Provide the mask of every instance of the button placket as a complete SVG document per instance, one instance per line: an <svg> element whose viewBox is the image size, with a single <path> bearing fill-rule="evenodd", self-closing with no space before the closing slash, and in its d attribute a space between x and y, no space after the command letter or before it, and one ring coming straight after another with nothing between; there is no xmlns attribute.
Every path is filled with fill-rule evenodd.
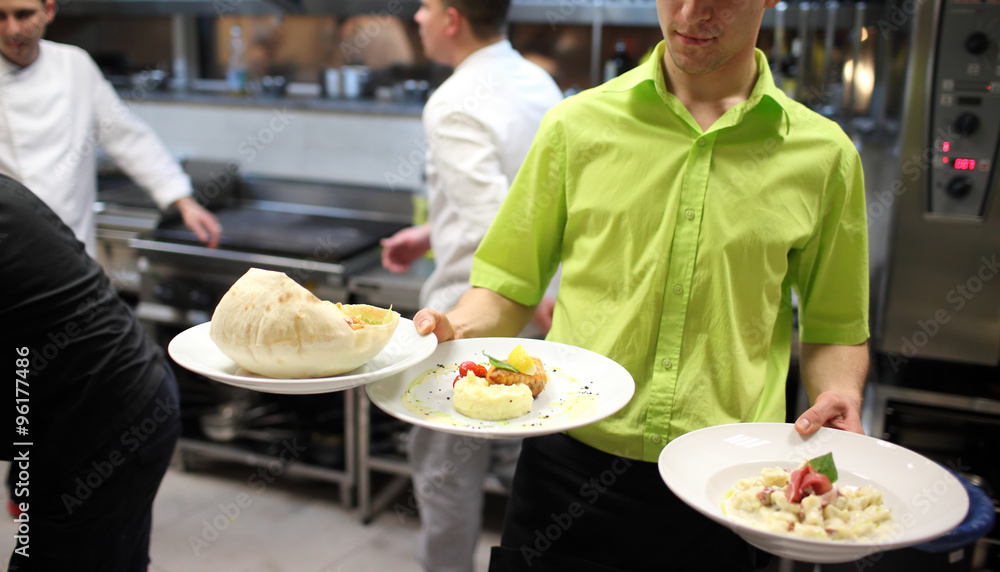
<svg viewBox="0 0 1000 572"><path fill-rule="evenodd" d="M656 414L656 421L646 425L646 437L644 453L647 457L655 457L661 449L675 411L675 393L677 389L679 368L675 366L674 359L678 357L677 350L683 345L688 299L694 267L694 260L700 233L700 210L704 203L715 135L711 133L692 142L683 179L679 204L672 214L676 218L670 259L664 280L662 293L664 308L661 318L661 326L656 343L662 368L654 367L653 383L656 390L649 403L649 411ZM690 221L697 224L683 224Z"/></svg>

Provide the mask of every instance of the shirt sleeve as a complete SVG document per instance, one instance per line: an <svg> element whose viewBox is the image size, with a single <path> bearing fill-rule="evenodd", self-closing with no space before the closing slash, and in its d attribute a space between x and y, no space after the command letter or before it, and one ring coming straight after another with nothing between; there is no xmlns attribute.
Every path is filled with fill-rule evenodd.
<svg viewBox="0 0 1000 572"><path fill-rule="evenodd" d="M824 193L823 208L816 232L804 246L790 255L792 285L799 297L799 318L800 340L806 343L848 345L859 344L868 339L869 283L866 207L862 166L857 153L852 150L836 165Z"/></svg>
<svg viewBox="0 0 1000 572"><path fill-rule="evenodd" d="M148 125L133 114L129 108L119 97L112 87L100 74L95 65L90 61L95 76L94 93L96 127L101 134L100 141L101 146L115 162L129 177L150 194L160 208L165 209L179 199L192 194L191 180Z"/></svg>
<svg viewBox="0 0 1000 572"><path fill-rule="evenodd" d="M544 118L527 156L524 161L500 210L475 254L470 282L475 286L487 288L523 305L534 306L540 302L559 264L567 213L566 198L566 148L563 127L550 111Z"/></svg>

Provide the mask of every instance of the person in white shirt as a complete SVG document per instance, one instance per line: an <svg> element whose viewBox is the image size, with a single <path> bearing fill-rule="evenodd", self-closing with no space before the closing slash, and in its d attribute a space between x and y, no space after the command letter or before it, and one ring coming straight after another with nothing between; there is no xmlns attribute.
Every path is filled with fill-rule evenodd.
<svg viewBox="0 0 1000 572"><path fill-rule="evenodd" d="M100 146L135 182L148 191L161 209L176 206L186 225L204 242L213 248L218 244L220 229L217 219L193 199L190 179L147 125L132 114L86 52L76 47L42 40L46 28L55 16L55 0L0 0L0 168L0 172L22 183L43 200L75 233L92 257L96 255L96 226L93 204L96 199L96 163L95 146Z"/></svg>
<svg viewBox="0 0 1000 572"><path fill-rule="evenodd" d="M422 116L429 145L426 164L429 206L429 223L408 228L383 241L382 264L392 272L405 272L412 262L433 248L436 268L421 290L421 304L444 311L451 308L468 288L473 255L502 202L528 150L545 112L563 98L558 86L545 71L524 59L512 48L504 33L510 0L424 0L415 18L427 57L454 68L454 73L436 90L426 105ZM492 441L462 437L415 426L410 435L409 452L422 527L418 544L418 560L425 569L434 572L472 572L474 548L480 532L484 496L483 483L489 471L511 478L521 441ZM551 320L551 298L547 314Z"/></svg>

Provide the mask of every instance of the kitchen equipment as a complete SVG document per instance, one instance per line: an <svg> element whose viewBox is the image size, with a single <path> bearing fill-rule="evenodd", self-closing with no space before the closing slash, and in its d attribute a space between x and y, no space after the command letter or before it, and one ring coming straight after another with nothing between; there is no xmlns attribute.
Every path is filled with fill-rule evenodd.
<svg viewBox="0 0 1000 572"><path fill-rule="evenodd" d="M306 286L322 299L347 302L346 278L349 274L379 263L379 239L409 225L412 208L408 197L378 189L245 178L239 182L240 198L214 211L223 228L219 248L211 249L203 246L181 220L165 218L149 238L133 240L131 244L138 252L142 278L137 315L148 324L167 324L189 327L207 321L217 302L233 283L251 267L283 272ZM172 336L161 340L165 347Z"/></svg>
<svg viewBox="0 0 1000 572"><path fill-rule="evenodd" d="M134 88L150 91L155 91L164 90L168 87L169 73L162 70L152 69L148 69L130 75L130 85Z"/></svg>
<svg viewBox="0 0 1000 572"><path fill-rule="evenodd" d="M339 69L335 68L328 68L322 72L322 84L324 88L324 95L328 98L336 98L340 97L342 93L341 84L341 73Z"/></svg>
<svg viewBox="0 0 1000 572"><path fill-rule="evenodd" d="M363 95L368 81L369 71L366 66L344 66L340 68L343 94L347 99L358 99Z"/></svg>
<svg viewBox="0 0 1000 572"><path fill-rule="evenodd" d="M915 358L979 364L994 369L993 380L1000 379L1000 265L1000 210L997 153L1000 146L1000 53L1000 3L942 0L915 4L904 121L896 177L889 188L879 189L886 203L882 217L870 217L870 225L889 221L891 234L875 329L878 349L888 355L893 370Z"/></svg>
<svg viewBox="0 0 1000 572"><path fill-rule="evenodd" d="M95 204L98 248L97 259L106 271L116 289L129 297L138 296L141 285L141 279L136 249L129 242L134 239L148 237L164 219L175 225L181 223L180 214L173 208L162 214L150 196L116 168L104 168L98 182L97 200ZM233 203L236 199L238 179L238 169L232 164L196 159L187 159L181 162L182 167L191 179L195 200L201 205L214 210Z"/></svg>
<svg viewBox="0 0 1000 572"><path fill-rule="evenodd" d="M270 97L281 97L286 94L287 86L286 78L282 76L264 76L260 78L260 89L262 95Z"/></svg>

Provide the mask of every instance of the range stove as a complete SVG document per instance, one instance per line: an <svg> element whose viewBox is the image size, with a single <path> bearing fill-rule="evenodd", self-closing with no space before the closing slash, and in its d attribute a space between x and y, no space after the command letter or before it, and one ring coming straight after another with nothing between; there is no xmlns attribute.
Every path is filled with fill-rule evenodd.
<svg viewBox="0 0 1000 572"><path fill-rule="evenodd" d="M209 248L200 243L177 215L165 217L148 238L134 239L129 243L138 253L138 267L141 277L137 315L148 324L194 325L208 320L217 303L233 283L252 267L283 272L325 300L349 302L347 279L354 273L379 264L379 240L411 224L412 203L409 196L377 189L281 182L256 179L243 182L241 200L214 211L223 229L219 248Z"/></svg>

